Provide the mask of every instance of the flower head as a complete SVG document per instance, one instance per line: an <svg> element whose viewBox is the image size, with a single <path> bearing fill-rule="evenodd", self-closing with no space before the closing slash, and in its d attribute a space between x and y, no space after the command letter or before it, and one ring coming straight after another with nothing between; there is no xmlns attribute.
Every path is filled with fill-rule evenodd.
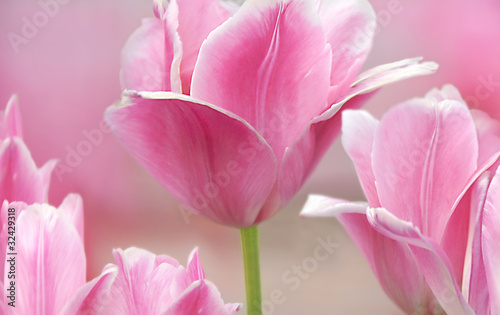
<svg viewBox="0 0 500 315"><path fill-rule="evenodd" d="M211 32L201 46L192 76L189 97L168 92L125 91L121 101L107 110L106 118L116 136L156 179L186 207L196 213L220 223L236 227L249 227L268 219L284 206L302 186L340 130L340 113L343 109L360 107L373 91L388 83L413 76L431 73L437 67L432 63L418 63L418 59L411 59L378 67L357 75L370 49L376 17L367 1L359 0L345 1L275 0L271 1L249 0L229 19ZM151 46L136 45L133 51L142 52L154 52ZM169 55L161 50L160 57Z"/></svg>
<svg viewBox="0 0 500 315"><path fill-rule="evenodd" d="M481 250L480 241L470 247L469 224L476 225L475 234L481 234L480 223L469 222L471 213L480 213L478 205L496 197L494 191L485 199L486 193L478 193L476 186L485 187L477 179L497 161L500 155L500 142L480 131L482 127L477 125L457 90L451 86L445 86L442 91L432 90L425 99L412 99L390 110L379 122L364 111L345 111L343 117L343 145L354 163L368 203L350 203L346 201L319 196L311 196L301 213L306 216L336 216L360 248L388 296L407 313L440 314L443 310L448 314L472 314L474 305L469 305L470 298L462 289L468 287L471 263L470 250L473 254L473 261L492 254ZM497 219L498 208L487 212ZM485 266L472 262L473 267L484 270ZM492 233L498 233L498 229L488 225ZM487 150L480 148L486 144L491 147ZM477 295L477 290L472 289L471 296ZM474 272L471 280L481 273ZM493 246L491 242L486 242L486 246Z"/></svg>

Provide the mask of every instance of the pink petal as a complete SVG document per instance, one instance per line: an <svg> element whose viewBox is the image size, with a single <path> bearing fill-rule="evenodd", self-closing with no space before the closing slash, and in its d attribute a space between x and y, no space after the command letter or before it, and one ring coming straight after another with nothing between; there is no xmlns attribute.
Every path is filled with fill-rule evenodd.
<svg viewBox="0 0 500 315"><path fill-rule="evenodd" d="M85 274L86 266L85 255L81 239L73 225L54 208L45 204L41 205L36 204L27 208L19 215L16 226L16 237L17 262L16 266L17 302L16 310L21 314L59 314L65 305L85 282Z"/></svg>
<svg viewBox="0 0 500 315"><path fill-rule="evenodd" d="M172 292L176 274L179 269L185 271L182 266L177 266L177 261L160 256L156 256L148 251L137 248L129 248L124 251L120 249L114 251L114 255L118 270L118 274L112 285L110 292L110 298L105 310L100 313L105 314L160 314L166 310L172 303L174 298ZM174 262L174 266L166 262L166 260ZM111 267L107 266L105 271Z"/></svg>
<svg viewBox="0 0 500 315"><path fill-rule="evenodd" d="M150 314L161 314L167 311L179 294L176 290L180 290L184 291L188 287L190 283L182 283L182 289L179 287L175 287L181 282L185 282L182 280L187 280L187 276L183 267L176 268L168 264L160 264L154 271L148 281L148 295L149 301L147 301L149 307L147 313Z"/></svg>
<svg viewBox="0 0 500 315"><path fill-rule="evenodd" d="M374 11L368 1L360 0L339 1L331 0L321 0L319 4L318 12L321 20L327 41L332 47L333 58L331 74L331 83L330 100L334 100L347 91L350 87L361 68L370 50L374 33L376 26L376 19Z"/></svg>
<svg viewBox="0 0 500 315"><path fill-rule="evenodd" d="M211 33L202 46L193 76L191 95L195 98L217 105L241 117L256 129L270 145L279 161L286 150L304 130L312 118L320 114L327 106L327 98L331 60L331 50L325 39L320 21L313 2L297 0L283 1L265 1L251 0L245 2L239 11L229 20Z"/></svg>
<svg viewBox="0 0 500 315"><path fill-rule="evenodd" d="M409 247L427 283L431 289L436 299L447 314L474 314L474 313L463 297L453 275L453 271L450 263L446 255L440 246L431 239L422 235L419 230L410 222L398 218L384 208L369 208L367 215L369 223L380 233L399 242L408 244Z"/></svg>
<svg viewBox="0 0 500 315"><path fill-rule="evenodd" d="M462 287L464 281L468 280L464 279L464 268L466 268L466 260L469 232L470 216L471 198L471 194L469 190L465 190L464 196L459 197L459 202L455 207L446 225L439 243L443 250L449 258L454 274L458 286Z"/></svg>
<svg viewBox="0 0 500 315"><path fill-rule="evenodd" d="M491 172L485 172L477 181L472 190L471 210L472 226L473 228L470 234L470 238L468 252L466 259L464 275L464 295L468 296L471 307L475 310L476 314L490 314L490 297L488 285L488 281L484 262L483 251L483 241L484 211L488 190L491 183Z"/></svg>
<svg viewBox="0 0 500 315"><path fill-rule="evenodd" d="M116 267L112 268L109 268L103 271L103 273L91 281L80 287L72 299L65 307L61 314L68 315L72 315L101 314L109 302L110 292L111 286L117 275L118 271Z"/></svg>
<svg viewBox="0 0 500 315"><path fill-rule="evenodd" d="M21 117L18 105L18 99L16 95L12 95L8 102L4 113L0 113L0 141L1 141L8 137L17 137L22 138L22 130Z"/></svg>
<svg viewBox="0 0 500 315"><path fill-rule="evenodd" d="M452 214L445 226L441 239L440 244L450 259L458 284L463 286L463 288L467 288L468 278L470 275L470 256L471 246L469 237L472 233L474 222L470 222L470 217L474 218L477 213L471 213L471 204L476 212L483 206L477 206L484 197L479 196L484 193L476 191L482 185L478 184L474 185L485 173L487 169L494 168L498 165L499 154L497 153L484 160L470 177L465 187L453 206ZM479 137L479 143L481 146L481 137ZM465 274L464 283L462 283L462 279Z"/></svg>
<svg viewBox="0 0 500 315"><path fill-rule="evenodd" d="M179 37L175 30L177 26L177 8L175 3L169 5L166 13L164 19L154 18L147 18L142 21L142 25L132 34L123 48L121 60L122 68L121 73L122 87L126 89L131 89L149 91L181 91L180 80L180 59L182 55L182 50Z"/></svg>
<svg viewBox="0 0 500 315"><path fill-rule="evenodd" d="M328 110L315 120L320 121L330 118L335 112L334 107L345 103L349 100L359 95L369 93L378 89L386 85L414 77L431 74L437 70L438 66L435 62L428 62L418 63L423 58L414 58L412 59L407 59L391 63L378 66L361 73L348 91L335 100L329 98L329 104L333 103L332 109Z"/></svg>
<svg viewBox="0 0 500 315"><path fill-rule="evenodd" d="M488 284L491 308L491 314L496 314L500 313L500 272L498 266L500 266L500 246L499 242L500 236L500 167L495 174L488 189L487 199L484 205L482 225L482 248L486 277Z"/></svg>
<svg viewBox="0 0 500 315"><path fill-rule="evenodd" d="M79 234L83 243L84 240L83 235L84 231L83 214L83 201L79 194L69 194L63 201L61 205L59 206L59 210L62 214L66 216L68 220L72 223Z"/></svg>
<svg viewBox="0 0 500 315"><path fill-rule="evenodd" d="M177 30L179 34L183 52L182 59L180 66L180 74L182 82L182 90L184 94L189 94L190 90L191 80L200 48L203 42L207 37L209 33L229 18L232 14L222 4L220 0L183 0L178 1L179 13L178 19L179 23Z"/></svg>
<svg viewBox="0 0 500 315"><path fill-rule="evenodd" d="M398 242L384 236L373 229L368 222L366 216L367 205L362 203L349 203L345 201L321 196L309 196L308 200L301 213L302 216L336 216L363 254L387 295L406 313L411 314L420 309L422 300L430 288L422 281L423 277L407 245Z"/></svg>
<svg viewBox="0 0 500 315"><path fill-rule="evenodd" d="M135 314L148 313L148 306L150 298L148 295L147 284L155 268L155 255L147 251L136 248L129 248L124 251L120 249L112 251L118 270L118 274L112 285L109 303L106 314Z"/></svg>
<svg viewBox="0 0 500 315"><path fill-rule="evenodd" d="M359 108L373 94L364 94L348 101L343 108L341 104L330 119L311 123L305 130L303 134L286 150L280 169L279 178L279 187L283 205L286 204L296 193L314 170L317 165L332 143L340 133L341 127L341 111L348 108Z"/></svg>
<svg viewBox="0 0 500 315"><path fill-rule="evenodd" d="M218 290L212 283L204 280L194 282L178 300L163 314L166 315L228 315L233 314L236 309L232 303L229 307L225 306Z"/></svg>
<svg viewBox="0 0 500 315"><path fill-rule="evenodd" d="M380 206L372 166L372 160L371 155L375 132L378 124L378 121L365 111L359 111L345 110L342 115L342 134L342 143L345 150L352 160L356 168L357 173L366 197L369 203L372 207L376 207Z"/></svg>
<svg viewBox="0 0 500 315"><path fill-rule="evenodd" d="M467 108L463 104L456 101L444 101L437 104L424 100L413 100L392 109L383 117L375 134L372 157L372 163L381 205L387 209L397 217L410 222L421 229L423 234L437 241L441 239L445 225L453 212L455 203L465 188L469 179L477 167L477 137L474 124Z"/></svg>
<svg viewBox="0 0 500 315"><path fill-rule="evenodd" d="M51 174L56 164L55 160L48 161L42 168L38 169L35 164L28 149L21 139L17 138L8 138L1 143L0 152L0 200L18 201L22 201L28 204L46 202Z"/></svg>
<svg viewBox="0 0 500 315"><path fill-rule="evenodd" d="M188 262L187 268L191 281L193 282L197 280L202 280L206 277L205 276L201 261L199 257L198 250L196 247L191 253L189 257Z"/></svg>
<svg viewBox="0 0 500 315"><path fill-rule="evenodd" d="M276 160L271 149L252 127L236 116L206 103L196 101L190 98L170 93L139 93L129 92L124 97L121 103L108 109L106 117L114 132L125 146L150 172L163 186L185 206L196 213L223 224L238 227L245 227L253 225L276 180Z"/></svg>

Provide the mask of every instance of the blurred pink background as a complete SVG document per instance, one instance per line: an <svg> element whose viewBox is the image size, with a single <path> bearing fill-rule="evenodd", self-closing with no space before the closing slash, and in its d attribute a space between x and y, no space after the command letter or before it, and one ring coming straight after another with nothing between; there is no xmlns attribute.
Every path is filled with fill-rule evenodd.
<svg viewBox="0 0 500 315"><path fill-rule="evenodd" d="M138 246L159 254L169 254L184 263L190 251L198 245L207 277L218 286L225 302L245 302L244 285L238 231L194 216L185 217L175 200L141 168L102 125L103 111L120 97L119 70L120 51L131 32L139 26L142 18L153 15L150 0L74 0L56 1L2 0L0 4L0 104L3 109L12 93L18 94L23 121L24 137L36 163L40 165L53 158L61 160L61 167L54 172L51 185L50 202L57 206L68 192L77 192L83 196L85 211L85 236L89 279L95 277L106 263L112 262L112 248ZM336 141L306 185L287 207L275 217L261 225L261 260L264 306L265 314L402 314L383 292L361 254L336 220L301 219L298 214L309 193L317 193L355 200L364 198L351 163L343 151L340 141ZM373 0L379 21L379 28L372 51L365 68L410 57L420 56L440 63L440 70L434 76L412 79L383 89L364 107L379 118L389 107L409 98L423 96L430 88L449 83L456 84L471 107L483 108L500 120L500 2L492 0L431 1L391 0ZM339 245L326 261L311 263L315 248L329 238ZM307 269L293 284L287 282L295 264ZM275 290L281 290L284 297L272 306L269 300Z"/></svg>

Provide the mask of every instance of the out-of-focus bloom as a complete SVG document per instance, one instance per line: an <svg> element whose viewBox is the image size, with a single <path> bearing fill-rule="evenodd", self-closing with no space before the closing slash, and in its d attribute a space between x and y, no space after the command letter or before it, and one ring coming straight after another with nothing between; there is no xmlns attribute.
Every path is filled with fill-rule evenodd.
<svg viewBox="0 0 500 315"><path fill-rule="evenodd" d="M90 282L85 284L86 262L83 244L83 215L81 198L77 195L69 195L57 209L47 204L38 204L28 205L22 202L4 202L0 214L2 227L1 234L2 240L0 250L3 257L2 265L4 273L2 293L2 314L72 314L97 314L106 305L109 292L109 287L116 274L116 269L109 270ZM13 237L8 242L8 235ZM16 222L14 226L8 222Z"/></svg>
<svg viewBox="0 0 500 315"><path fill-rule="evenodd" d="M56 164L55 160L48 161L41 169L37 168L28 149L22 140L21 120L16 96L12 96L8 103L4 113L0 113L0 203L5 200L14 201L22 201L29 204L37 202L42 203L47 201L48 191L51 173Z"/></svg>
<svg viewBox="0 0 500 315"><path fill-rule="evenodd" d="M191 254L188 261L187 270L174 259L165 255L156 256L148 251L136 248L129 248L124 251L120 249L114 251L116 266L111 264L105 267L103 272L106 273L109 269L118 268L118 274L111 287L110 300L106 310L99 314L141 314L188 315L230 315L239 309L240 304L224 304L216 287L210 282L205 279L204 272L196 249Z"/></svg>
<svg viewBox="0 0 500 315"><path fill-rule="evenodd" d="M211 32L201 47L191 81L190 97L166 92L145 92L125 91L121 102L107 110L106 117L114 132L124 145L169 192L191 211L223 224L236 227L248 227L268 219L286 204L301 187L340 130L340 113L343 109L360 107L373 91L388 83L413 76L431 73L437 67L432 63L419 64L417 59L406 60L378 67L357 75L370 48L375 22L374 12L368 2L359 0L315 2L311 0L269 1L250 0L245 2L233 17Z"/></svg>
<svg viewBox="0 0 500 315"><path fill-rule="evenodd" d="M146 91L172 91L180 93L189 94L192 75L201 44L207 38L208 34L231 16L229 8L224 6L220 0L171 0L165 8L163 0L155 0L153 4L156 17L143 19L142 26L133 33L125 45L122 55L122 86L127 89Z"/></svg>
<svg viewBox="0 0 500 315"><path fill-rule="evenodd" d="M468 246L471 205L478 193L472 193L471 185L498 159L500 148L499 142L495 142L479 133L472 116L456 89L447 85L442 91L433 90L423 99L413 99L390 110L379 122L364 111L346 111L343 115L343 145L354 163L368 203L350 203L346 201L319 196L311 196L301 214L308 216L336 216L360 248L386 293L401 309L410 314L473 314L472 310L462 292L462 288L467 288L468 265L465 253L471 250ZM483 150L480 145L491 145L496 150ZM480 246L474 245L471 252L480 251ZM492 192L491 198L496 198L496 192ZM487 246L497 246L488 241Z"/></svg>
<svg viewBox="0 0 500 315"><path fill-rule="evenodd" d="M36 166L27 147L22 140L21 121L16 97L12 96L4 113L0 115L0 133L1 137L0 162L0 199L2 203L0 214L0 277L2 285L2 304L0 308L3 314L79 314L87 310L95 313L105 306L106 291L114 277L112 270L85 284L86 262L83 244L83 209L81 197L73 194L66 197L58 209L46 204L51 173L57 161L49 161L39 170Z"/></svg>

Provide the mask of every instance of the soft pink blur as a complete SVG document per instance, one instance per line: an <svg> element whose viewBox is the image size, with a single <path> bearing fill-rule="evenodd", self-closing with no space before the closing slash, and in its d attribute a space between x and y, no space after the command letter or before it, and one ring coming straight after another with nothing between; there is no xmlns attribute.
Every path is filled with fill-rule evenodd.
<svg viewBox="0 0 500 315"><path fill-rule="evenodd" d="M66 164L67 150L86 150L84 131L98 130L106 107L118 100L120 95L119 74L120 52L127 38L140 24L143 17L153 17L150 0L113 0L69 0L28 43L19 46L19 52L15 53L7 37L10 31L20 35L24 17L31 19L41 8L36 0L8 0L0 2L0 104L5 104L13 93L19 94L25 140L38 166L55 157ZM61 182L54 173L49 202L57 205L68 192L79 192L84 199L86 247L89 279L95 277L106 263L113 261L111 248L135 246L146 248L156 254L167 254L182 260L194 246L199 246L207 277L217 285L226 301L244 301L244 289L238 232L190 215L187 224L176 202L129 155L109 133L102 133L103 137L71 172L62 174ZM352 164L337 141L317 170L287 208L270 221L261 226L263 289L264 300L270 300L272 290L281 290L286 298L283 302L274 304L275 314L330 314L335 305L338 314L399 314L396 307L387 299L361 255L336 221L321 222L297 218L308 192L313 192L353 199L363 198ZM493 0L480 1L424 0L419 1L401 0L399 12L381 26L365 68L382 63L420 55L441 64L437 74L384 88L365 107L379 117L389 107L403 100L423 94L432 87L452 82L460 89L464 98L481 97L480 106L489 109L492 114L499 111L500 87L496 86L491 92L480 85L491 76L494 82L500 82L500 3ZM340 246L331 256L302 278L291 278L292 265L300 265L313 254L319 239L336 241ZM392 0L372 1L379 16L385 15ZM282 280L297 279L294 286Z"/></svg>

